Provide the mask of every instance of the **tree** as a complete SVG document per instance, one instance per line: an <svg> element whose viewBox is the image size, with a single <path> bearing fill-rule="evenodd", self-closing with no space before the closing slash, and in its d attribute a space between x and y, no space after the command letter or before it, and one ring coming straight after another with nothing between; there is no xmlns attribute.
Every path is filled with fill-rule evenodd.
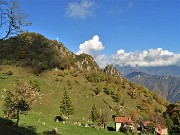
<svg viewBox="0 0 180 135"><path fill-rule="evenodd" d="M154 133L155 129L155 127L156 125L152 122L147 125L147 129L149 133Z"/></svg>
<svg viewBox="0 0 180 135"><path fill-rule="evenodd" d="M90 114L90 118L94 124L95 124L99 122L99 118L100 116L96 108L95 104L93 104L92 109Z"/></svg>
<svg viewBox="0 0 180 135"><path fill-rule="evenodd" d="M71 68L71 63L67 62L64 64L64 69L70 70Z"/></svg>
<svg viewBox="0 0 180 135"><path fill-rule="evenodd" d="M30 26L31 24L32 23L27 21L28 16L21 11L19 6L16 0L11 0L13 1L8 2L5 0L0 0L0 28L2 33L0 33L0 41L5 39L9 37L10 36L18 34L23 32L23 27L26 26Z"/></svg>
<svg viewBox="0 0 180 135"><path fill-rule="evenodd" d="M180 110L179 112L180 108L180 102L175 103L177 104L171 104L167 106L167 109L165 113L164 111L164 117L168 127L171 133L172 132L180 132L180 125L179 127L180 123Z"/></svg>
<svg viewBox="0 0 180 135"><path fill-rule="evenodd" d="M107 125L108 118L108 114L106 113L101 113L99 117L99 124L100 128L104 128L105 129Z"/></svg>
<svg viewBox="0 0 180 135"><path fill-rule="evenodd" d="M15 92L6 91L6 96L4 100L3 111L6 117L9 118L16 118L17 120L16 125L18 125L20 118L20 114L27 114L32 108L33 104L35 100L36 95L37 95L39 90L38 90L34 87L27 83L23 82L19 80L17 80L16 83L16 87Z"/></svg>
<svg viewBox="0 0 180 135"><path fill-rule="evenodd" d="M15 98L14 100L14 96L10 91L6 91L6 96L4 100L3 111L5 115L6 118L12 118L16 117L16 112L15 114L16 111L14 103Z"/></svg>
<svg viewBox="0 0 180 135"><path fill-rule="evenodd" d="M137 109L133 109L130 114L133 120L136 125L139 124L141 118L140 117L138 113Z"/></svg>
<svg viewBox="0 0 180 135"><path fill-rule="evenodd" d="M165 122L164 118L161 113L155 112L151 113L149 116L149 120L154 123L155 126L160 125L166 125Z"/></svg>
<svg viewBox="0 0 180 135"><path fill-rule="evenodd" d="M70 97L66 90L65 90L63 95L60 107L60 114L66 116L72 115L74 112L74 108L70 99Z"/></svg>
<svg viewBox="0 0 180 135"><path fill-rule="evenodd" d="M173 131L174 123L172 119L170 117L168 113L164 113L164 115L165 121L168 127L169 132L172 132Z"/></svg>

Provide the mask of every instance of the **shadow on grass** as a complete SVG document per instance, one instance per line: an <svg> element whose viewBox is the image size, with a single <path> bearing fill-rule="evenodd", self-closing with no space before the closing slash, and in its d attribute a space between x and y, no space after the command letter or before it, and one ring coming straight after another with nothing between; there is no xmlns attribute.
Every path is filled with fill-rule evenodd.
<svg viewBox="0 0 180 135"><path fill-rule="evenodd" d="M59 134L52 131L45 131L40 134L41 135L61 135L63 134Z"/></svg>
<svg viewBox="0 0 180 135"><path fill-rule="evenodd" d="M0 116L0 135L37 135L36 130L36 128L32 126L16 126L15 123L8 119L2 118Z"/></svg>
<svg viewBox="0 0 180 135"><path fill-rule="evenodd" d="M116 130L112 127L109 127L108 125L107 130L110 131L114 131Z"/></svg>

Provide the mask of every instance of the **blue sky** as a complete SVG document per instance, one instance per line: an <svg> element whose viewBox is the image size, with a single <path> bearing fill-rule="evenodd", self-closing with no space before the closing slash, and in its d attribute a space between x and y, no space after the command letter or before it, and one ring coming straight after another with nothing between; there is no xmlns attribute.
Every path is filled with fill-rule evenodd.
<svg viewBox="0 0 180 135"><path fill-rule="evenodd" d="M97 61L107 61L103 64L107 64L110 59L109 57L114 58L122 64L122 57L125 57L123 62L131 57L136 57L141 60L150 55L153 56L155 62L158 59L163 60L167 60L168 55L170 57L175 54L175 64L180 61L180 10L180 0L17 0L22 10L30 15L29 17L33 24L27 29L30 31L42 34L48 38L53 39L59 38L59 42L63 42L65 46L75 53L79 54L83 52L93 55ZM143 53L143 51L147 51L149 53ZM145 60L149 63L149 58ZM141 58L141 55L147 55ZM136 61L136 59L132 59L132 61Z"/></svg>

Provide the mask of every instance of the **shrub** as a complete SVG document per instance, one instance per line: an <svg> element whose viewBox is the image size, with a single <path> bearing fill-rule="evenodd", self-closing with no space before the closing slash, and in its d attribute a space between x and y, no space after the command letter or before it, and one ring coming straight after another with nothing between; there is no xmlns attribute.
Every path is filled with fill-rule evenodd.
<svg viewBox="0 0 180 135"><path fill-rule="evenodd" d="M38 64L34 66L33 71L35 74L39 74L43 71L42 70L41 68Z"/></svg>

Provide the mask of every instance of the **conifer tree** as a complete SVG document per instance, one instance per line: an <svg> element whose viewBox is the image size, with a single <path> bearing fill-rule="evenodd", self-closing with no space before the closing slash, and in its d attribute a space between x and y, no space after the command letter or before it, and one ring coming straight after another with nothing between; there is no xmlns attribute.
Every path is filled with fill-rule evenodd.
<svg viewBox="0 0 180 135"><path fill-rule="evenodd" d="M72 104L72 100L71 102L70 97L66 90L65 90L63 95L60 107L60 114L64 116L68 116L73 114L74 112L74 108Z"/></svg>
<svg viewBox="0 0 180 135"><path fill-rule="evenodd" d="M91 113L90 114L90 118L94 124L95 124L99 122L100 116L96 108L95 104L93 104Z"/></svg>
<svg viewBox="0 0 180 135"><path fill-rule="evenodd" d="M165 121L168 127L169 132L170 132L174 131L172 130L174 126L174 122L173 121L170 117L168 113L164 113Z"/></svg>

